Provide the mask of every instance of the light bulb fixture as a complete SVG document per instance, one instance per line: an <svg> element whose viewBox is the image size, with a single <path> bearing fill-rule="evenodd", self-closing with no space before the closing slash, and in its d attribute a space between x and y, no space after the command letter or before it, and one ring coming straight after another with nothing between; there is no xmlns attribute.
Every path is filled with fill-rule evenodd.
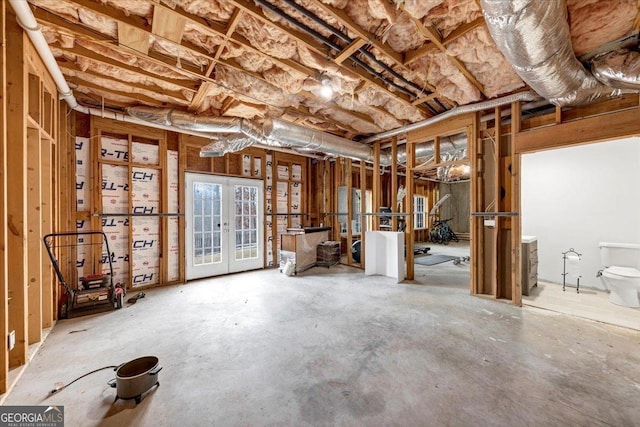
<svg viewBox="0 0 640 427"><path fill-rule="evenodd" d="M319 93L322 98L326 100L330 100L333 96L334 92L331 86L331 80L327 75L321 74L318 78L321 84L321 87Z"/></svg>

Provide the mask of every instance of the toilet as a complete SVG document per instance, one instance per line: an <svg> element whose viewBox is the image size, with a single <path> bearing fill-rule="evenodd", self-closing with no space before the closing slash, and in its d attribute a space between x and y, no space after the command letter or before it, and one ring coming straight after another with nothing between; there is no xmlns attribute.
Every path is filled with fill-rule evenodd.
<svg viewBox="0 0 640 427"><path fill-rule="evenodd" d="M628 307L640 307L640 302L638 294L640 290L640 244L602 242L599 245L602 265L606 267L602 272L602 277L606 285L610 290L610 302L617 305Z"/></svg>

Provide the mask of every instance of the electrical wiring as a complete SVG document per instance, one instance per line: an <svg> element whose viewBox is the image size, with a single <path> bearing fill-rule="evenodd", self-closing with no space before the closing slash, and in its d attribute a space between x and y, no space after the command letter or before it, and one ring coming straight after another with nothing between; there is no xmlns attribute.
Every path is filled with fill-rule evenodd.
<svg viewBox="0 0 640 427"><path fill-rule="evenodd" d="M72 381L60 387L55 388L50 391L50 395L52 395L61 391L81 379L87 376L100 371L108 369L114 369L118 367L116 365L112 365L110 366L106 366L89 372L82 375L78 377Z"/></svg>

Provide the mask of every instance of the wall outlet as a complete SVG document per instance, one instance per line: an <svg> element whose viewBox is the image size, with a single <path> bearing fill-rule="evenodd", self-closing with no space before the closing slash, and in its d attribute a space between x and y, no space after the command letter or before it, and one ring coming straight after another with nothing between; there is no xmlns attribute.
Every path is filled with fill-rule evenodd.
<svg viewBox="0 0 640 427"><path fill-rule="evenodd" d="M8 338L8 350L11 351L15 346L16 341L15 330L13 330L9 333Z"/></svg>
<svg viewBox="0 0 640 427"><path fill-rule="evenodd" d="M484 222L484 226L487 227L495 227L495 220L493 219L485 219Z"/></svg>

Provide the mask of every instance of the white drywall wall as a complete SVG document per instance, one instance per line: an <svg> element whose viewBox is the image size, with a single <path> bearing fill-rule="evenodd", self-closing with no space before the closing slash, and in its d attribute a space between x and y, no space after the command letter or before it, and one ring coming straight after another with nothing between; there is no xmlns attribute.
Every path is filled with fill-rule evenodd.
<svg viewBox="0 0 640 427"><path fill-rule="evenodd" d="M583 254L581 261L581 285L603 289L602 281L595 275L601 267L598 241L640 243L640 138L635 137L621 140L605 142L522 155L522 234L538 236L538 276L540 280L562 284L563 261L561 253L571 248Z"/></svg>

